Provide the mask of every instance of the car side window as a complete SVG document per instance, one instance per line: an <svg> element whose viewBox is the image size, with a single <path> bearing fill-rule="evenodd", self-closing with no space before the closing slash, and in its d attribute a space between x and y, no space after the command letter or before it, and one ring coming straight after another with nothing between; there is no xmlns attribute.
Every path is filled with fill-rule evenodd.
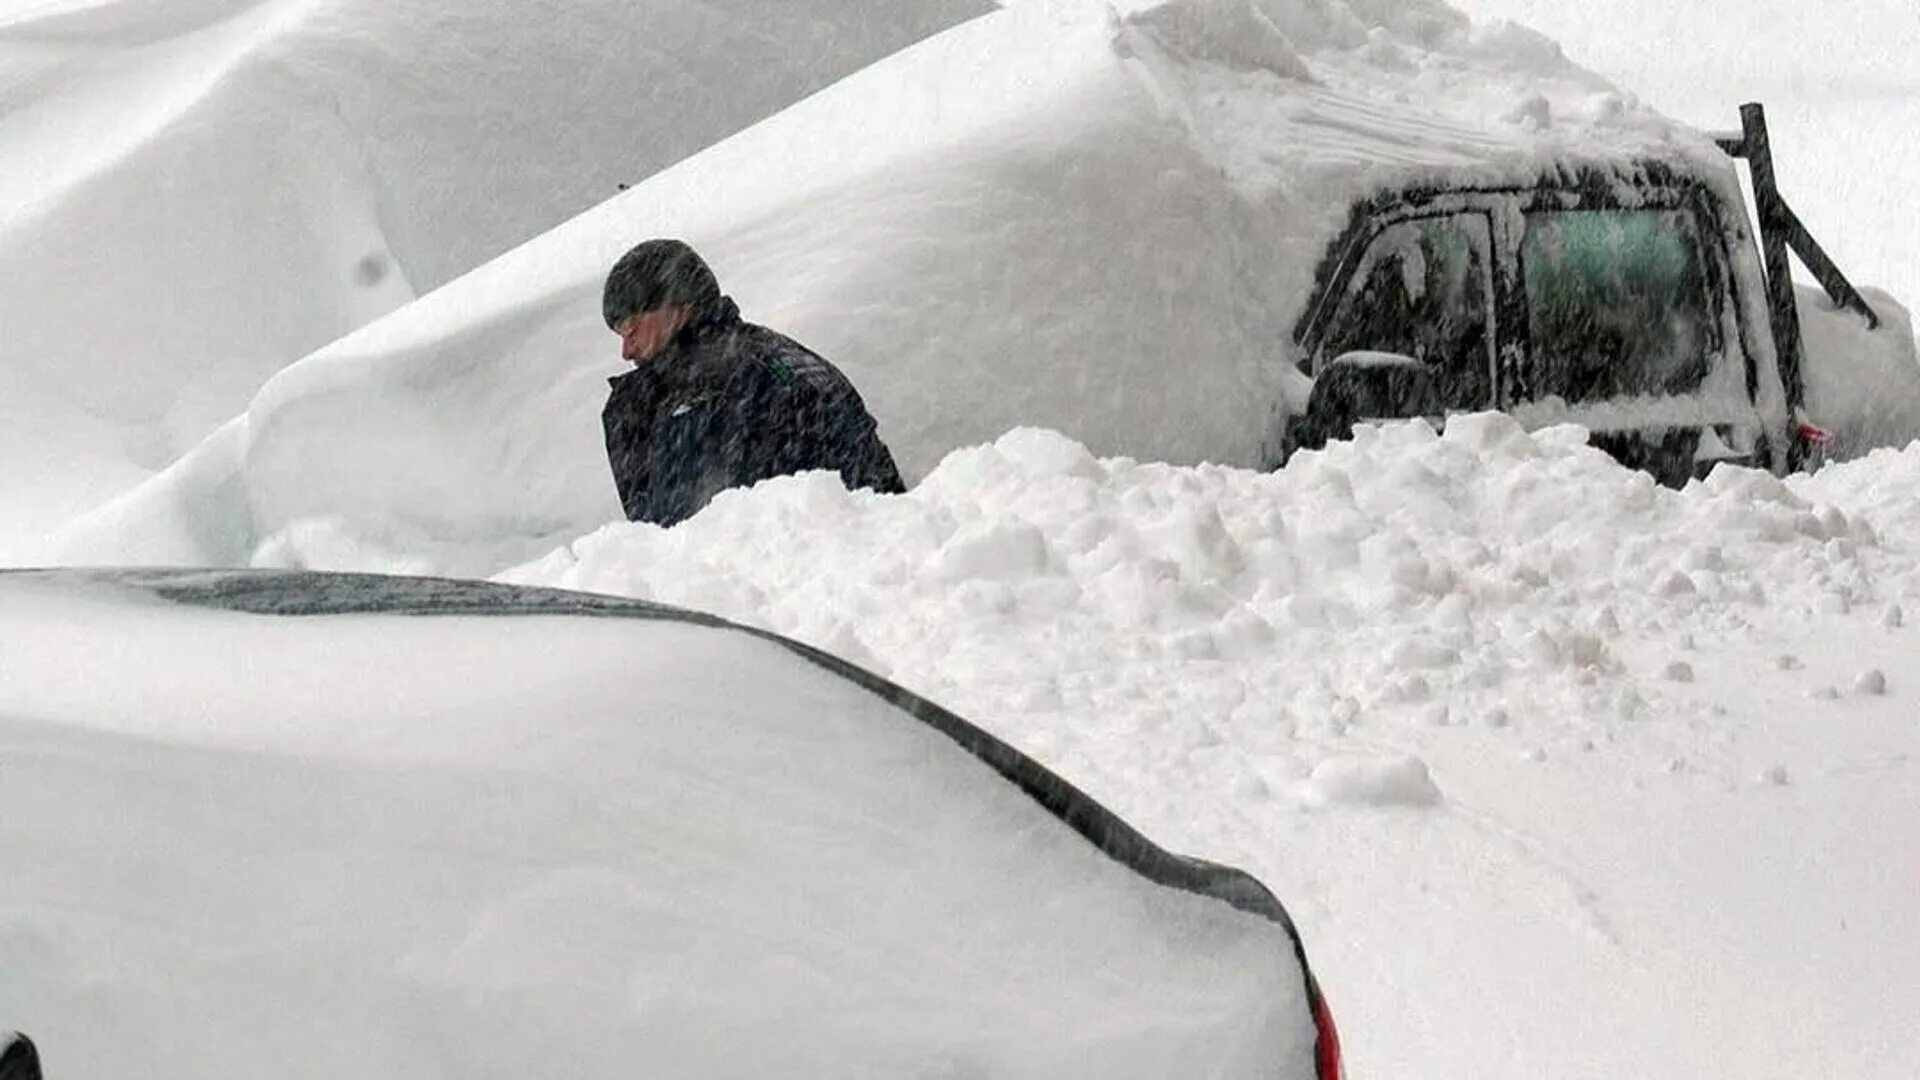
<svg viewBox="0 0 1920 1080"><path fill-rule="evenodd" d="M1387 226L1369 244L1337 307L1320 354L1329 360L1351 351L1392 352L1412 357L1441 371L1442 396L1449 408L1484 409L1493 405L1493 357L1489 332L1491 284L1491 229L1484 214L1464 213L1408 219Z"/></svg>
<svg viewBox="0 0 1920 1080"><path fill-rule="evenodd" d="M1698 227L1692 214L1680 209L1529 211L1520 251L1535 385L1539 394L1555 394L1572 403L1627 397L1681 394L1695 390L1706 377L1719 342Z"/></svg>

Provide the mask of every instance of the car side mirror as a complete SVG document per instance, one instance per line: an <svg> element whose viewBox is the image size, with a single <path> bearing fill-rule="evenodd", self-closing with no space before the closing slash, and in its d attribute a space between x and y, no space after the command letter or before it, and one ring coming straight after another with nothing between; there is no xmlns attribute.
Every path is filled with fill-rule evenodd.
<svg viewBox="0 0 1920 1080"><path fill-rule="evenodd" d="M1373 351L1353 351L1342 354L1325 366L1314 382L1307 410L1292 441L1299 448L1320 448L1327 440L1349 438L1355 422L1443 415L1445 402L1432 370L1420 360L1403 354Z"/></svg>

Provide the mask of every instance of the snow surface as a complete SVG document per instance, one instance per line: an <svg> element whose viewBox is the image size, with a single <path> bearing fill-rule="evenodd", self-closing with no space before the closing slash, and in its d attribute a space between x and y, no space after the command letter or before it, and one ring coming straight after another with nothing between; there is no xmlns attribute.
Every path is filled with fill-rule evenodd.
<svg viewBox="0 0 1920 1080"><path fill-rule="evenodd" d="M494 616L274 617L178 608L137 591L0 577L0 633L8 667L0 703L0 1014L38 1040L56 1077L252 1077L794 1076L809 1077L1310 1077L1314 1032L1293 943L1283 927L1218 901L1155 885L1119 865L953 742L879 697L774 645L739 632L656 620Z"/></svg>
<svg viewBox="0 0 1920 1080"><path fill-rule="evenodd" d="M613 524L502 576L507 580L593 589L706 609L811 641L952 707L1044 761L1170 847L1247 867L1273 886L1294 913L1334 1007L1356 1076L1909 1077L1917 1066L1910 1019L1920 1011L1920 935L1911 919L1920 792L1913 700L1920 562L1920 446L1786 479L1734 468L1675 492L1615 465L1570 427L1529 434L1505 416L1455 419L1441 435L1418 423L1369 428L1276 474L1098 458L1062 435L1027 428L951 456L906 496L846 493L829 473L785 478L724 495L678 528ZM317 522L279 540L279 557L303 565L429 571L448 553L430 545L381 547ZM268 664L257 673L262 708L202 727L228 740L298 738L325 692ZM541 693L541 671L628 670L634 661L533 651L503 675ZM441 739L370 745L402 770ZM349 700L381 699L392 681L376 676L348 686ZM127 681L128 715L139 716L145 681ZM36 606L16 616L37 629L54 618ZM427 654L386 637L388 659Z"/></svg>
<svg viewBox="0 0 1920 1080"><path fill-rule="evenodd" d="M1920 368L1910 314L1903 305L1881 290L1866 287L1862 295L1881 322L1879 327L1870 329L1862 315L1837 306L1819 289L1799 285L1797 304L1805 357L1806 413L1838 436L1827 452L1834 460L1855 457L1876 447L1903 447L1920 438L1920 380L1913 376Z"/></svg>
<svg viewBox="0 0 1920 1080"><path fill-rule="evenodd" d="M623 0L100 0L0 5L0 253L0 544L56 525L151 475L238 411L272 372L680 159L910 42L993 7L987 0L717 0L636 8Z"/></svg>
<svg viewBox="0 0 1920 1080"><path fill-rule="evenodd" d="M1787 480L1736 470L1674 493L1609 464L1568 428L1527 434L1497 419L1377 429L1275 474L1153 463L1245 454L1260 413L1241 376L1264 377L1288 326L1263 284L1258 227L1288 221L1309 248L1329 221L1283 213L1288 182L1323 192L1363 177L1330 153L1298 161L1222 135L1278 99L1303 110L1253 135L1380 127L1412 105L1447 115L1403 127L1416 165L1513 146L1525 158L1594 134L1697 143L1518 26L1469 27L1436 3L1244 2L1118 27L1036 0L900 53L299 364L161 478L68 530L53 552L75 560L202 562L489 574L667 599L792 633L888 674L1031 751L1170 846L1254 869L1294 910L1360 1076L1910 1077L1920 1072L1910 1018L1920 1015L1914 621L1920 614L1920 447L1885 451ZM618 369L594 303L603 267L634 238L682 233L706 249L749 313L816 346L853 373L921 485L901 498L846 493L819 475L732 492L674 531L620 524L598 444L599 377ZM1669 17L1639 3L1582 9L1577 23L1641 77L1704 78L1726 101L1687 119L1720 128L1738 101L1761 97L1784 132L1775 74L1821 92L1824 75L1908 32L1904 4L1845 19L1807 7L1818 33L1679 32L1747 19L1748 5L1692 5ZM1897 143L1820 145L1803 129L1779 140L1782 172L1818 164L1833 183L1789 182L1788 197L1858 283L1871 283L1831 224L1899 215ZM1911 273L1911 231L1900 218L1872 238ZM1856 401L1905 394L1871 379L1837 387ZM1894 351L1876 350L1861 366L1905 376ZM1849 326L1804 310L1810 340ZM1736 62L1764 91L1743 94L1723 72ZM897 356L947 360L892 378ZM1119 210L1139 215L1136 230L1102 228Z"/></svg>
<svg viewBox="0 0 1920 1080"><path fill-rule="evenodd" d="M1920 588L1920 446L1788 479L1732 468L1676 493L1615 465L1570 427L1530 435L1505 416L1456 419L1441 436L1420 423L1374 428L1275 474L1098 459L1061 435L1028 429L953 455L905 497L845 493L827 473L784 479L727 495L677 529L614 524L503 578L650 598L722 613L816 642L979 719L1170 843L1252 869L1292 906L1338 1016L1355 1076L1910 1076L1917 1064L1910 1020L1920 1009L1920 938L1909 916L1918 879L1914 612ZM389 555L316 533L300 561L378 568Z"/></svg>

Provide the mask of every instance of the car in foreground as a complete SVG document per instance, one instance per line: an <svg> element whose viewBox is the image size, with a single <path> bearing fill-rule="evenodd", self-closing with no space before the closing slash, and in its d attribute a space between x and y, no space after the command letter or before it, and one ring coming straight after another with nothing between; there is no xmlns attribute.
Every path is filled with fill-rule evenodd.
<svg viewBox="0 0 1920 1080"><path fill-rule="evenodd" d="M0 1019L34 1035L51 1076L1029 1076L1333 1078L1339 1071L1337 1036L1291 920L1273 894L1246 873L1164 851L1057 775L941 707L811 647L693 612L587 594L435 579L249 571L68 570L0 572L0 912Z"/></svg>

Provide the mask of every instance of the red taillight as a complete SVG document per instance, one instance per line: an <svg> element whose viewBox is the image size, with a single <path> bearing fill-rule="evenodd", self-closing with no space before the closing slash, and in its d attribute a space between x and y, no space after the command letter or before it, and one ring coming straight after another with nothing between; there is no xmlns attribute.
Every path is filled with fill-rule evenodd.
<svg viewBox="0 0 1920 1080"><path fill-rule="evenodd" d="M1830 446L1834 439L1834 434L1830 431L1810 423L1803 423L1798 426L1796 434L1799 439L1817 448L1824 449Z"/></svg>
<svg viewBox="0 0 1920 1080"><path fill-rule="evenodd" d="M1330 1009L1316 982L1310 979L1313 1015L1317 1033L1315 1052L1317 1080L1340 1080L1342 1073L1342 1064L1339 1037Z"/></svg>

